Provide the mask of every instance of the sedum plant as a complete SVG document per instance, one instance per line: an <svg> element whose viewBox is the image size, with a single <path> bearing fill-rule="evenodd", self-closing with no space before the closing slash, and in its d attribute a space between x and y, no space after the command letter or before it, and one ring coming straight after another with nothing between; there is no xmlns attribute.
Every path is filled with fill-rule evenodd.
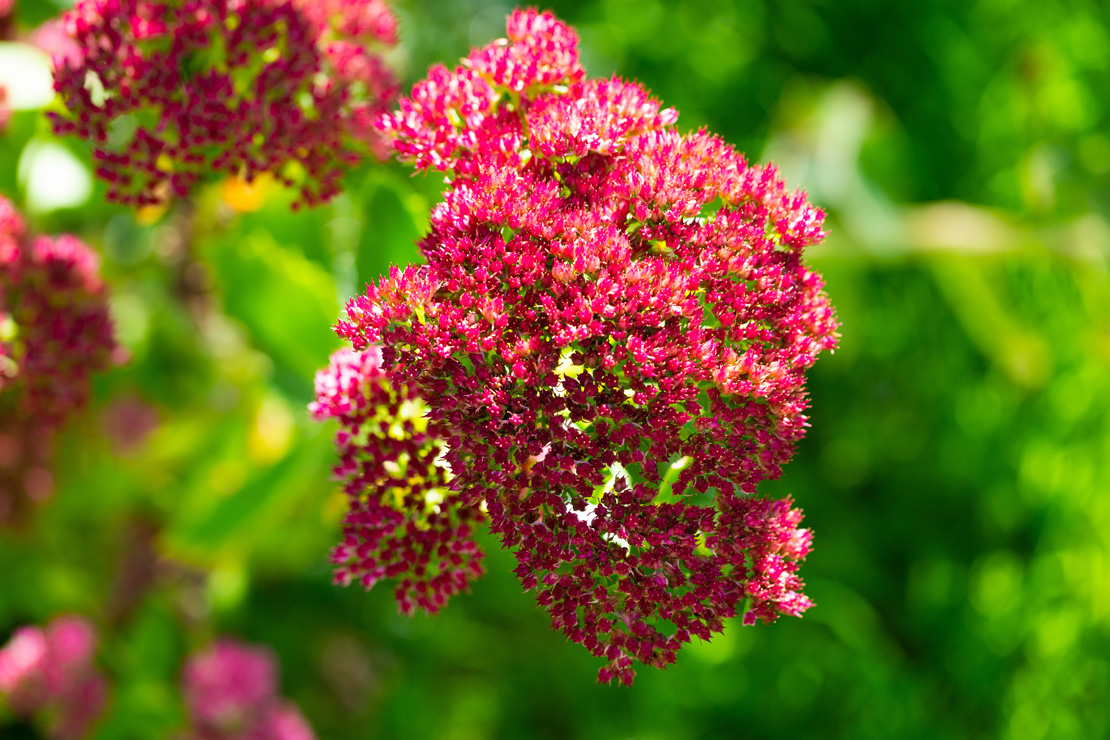
<svg viewBox="0 0 1110 740"><path fill-rule="evenodd" d="M746 624L800 614L811 605L797 571L812 542L792 501L759 498L756 484L778 475L806 429L804 374L822 351L835 348L838 325L819 276L802 261L803 250L822 239L822 212L785 187L773 167L755 165L711 132L679 133L676 116L638 84L617 78L588 78L579 61L575 31L550 14L524 9L508 16L507 37L473 52L454 70L436 65L377 127L403 162L444 176L446 187L419 248L426 263L393 270L348 304L336 330L349 343L318 376L314 415L339 418L340 476L351 502L343 540L334 553L337 581L370 585L395 577L401 611L434 611L482 572L473 527L481 519L517 559L516 575L565 635L604 660L598 680L632 683L635 661L663 668L692 637L708 638L741 612Z"/></svg>

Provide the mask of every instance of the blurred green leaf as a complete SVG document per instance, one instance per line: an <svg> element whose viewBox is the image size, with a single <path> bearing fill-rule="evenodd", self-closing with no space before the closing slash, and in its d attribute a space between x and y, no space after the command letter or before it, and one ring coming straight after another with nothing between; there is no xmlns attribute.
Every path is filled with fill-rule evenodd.
<svg viewBox="0 0 1110 740"><path fill-rule="evenodd" d="M222 303L228 315L242 322L259 348L303 379L310 379L318 368L325 365L330 352L338 346L338 340L330 330L338 314L338 303L334 281L320 265L279 244L270 232L259 229L244 236L225 236L206 250L206 255L214 271Z"/></svg>
<svg viewBox="0 0 1110 740"><path fill-rule="evenodd" d="M168 534L171 549L193 559L211 560L229 554L244 555L250 553L262 541L296 524L288 515L306 495L313 502L322 504L329 487L327 482L329 465L334 454L330 436L317 427L299 439L292 452L276 464L262 471L235 492L217 500L204 512L174 524Z"/></svg>
<svg viewBox="0 0 1110 740"><path fill-rule="evenodd" d="M365 285L388 273L391 266L403 267L416 259L417 253L415 244L423 235L424 226L413 211L413 201L419 199L410 188L403 187L405 182L389 173L368 177L359 198L363 219L356 258L357 292L361 293Z"/></svg>

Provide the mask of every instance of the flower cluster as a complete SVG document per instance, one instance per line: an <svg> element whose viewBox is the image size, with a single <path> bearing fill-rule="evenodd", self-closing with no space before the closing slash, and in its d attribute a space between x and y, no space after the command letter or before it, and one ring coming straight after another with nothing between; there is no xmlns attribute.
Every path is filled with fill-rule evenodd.
<svg viewBox="0 0 1110 740"><path fill-rule="evenodd" d="M56 133L79 135L93 143L98 175L108 182L110 199L144 206L185 196L206 172L224 173L250 181L261 173L272 173L287 185L299 185L302 202L312 205L337 195L344 170L359 161L366 146L382 156L386 151L370 124L388 107L396 92L395 83L378 50L396 44L396 21L383 0L79 0L64 19L65 29L79 49L55 58L55 88L67 105L64 114L51 114Z"/></svg>
<svg viewBox="0 0 1110 740"><path fill-rule="evenodd" d="M221 640L188 661L183 672L183 693L190 724L189 740L315 740L315 734L295 705L280 698L278 694L276 660L267 650L243 645L229 640Z"/></svg>
<svg viewBox="0 0 1110 740"><path fill-rule="evenodd" d="M95 629L87 620L77 617L58 617L45 628L33 627L20 628L0 651L0 694L15 714L26 719L41 719L46 725L47 736L55 740L76 740L87 736L89 729L102 713L107 699L107 683L93 663L97 640Z"/></svg>
<svg viewBox="0 0 1110 740"><path fill-rule="evenodd" d="M510 15L507 38L474 52L454 71L436 67L380 126L404 161L444 173L449 186L420 245L427 264L395 270L349 303L337 331L359 351L380 352L390 386L416 391L427 408L427 422L443 440L457 507L487 511L490 528L516 556L518 578L551 613L554 626L604 660L599 679L631 682L633 660L662 668L694 636L707 639L740 611L746 623L802 613L809 605L796 571L811 545L792 502L755 498L757 483L778 475L806 429L804 371L837 340L837 324L820 277L802 262L802 250L822 238L822 214L799 192L788 192L773 167L753 165L720 138L703 131L684 135L672 128L677 116L632 81L586 78L578 61L575 32L549 14L527 10Z"/></svg>
<svg viewBox="0 0 1110 740"><path fill-rule="evenodd" d="M53 433L71 413L81 409L89 398L91 373L107 368L118 355L108 311L106 289L99 276L96 255L73 235L32 237L9 201L0 197L0 523L19 520L27 503L47 497L53 485L48 471Z"/></svg>
<svg viewBox="0 0 1110 740"><path fill-rule="evenodd" d="M341 459L334 472L343 482L350 506L344 524L343 540L333 552L337 583L359 582L368 589L384 578L396 579L395 597L403 613L410 614L417 608L432 613L482 573L481 553L472 537L475 524L484 517L479 509L467 505L449 488L450 472L441 458L444 451L442 431L427 420L415 386L391 386L381 365L381 352L373 348L358 353L345 348L333 354L329 367L316 375L316 398L309 410L317 420L336 418L341 425L336 437Z"/></svg>

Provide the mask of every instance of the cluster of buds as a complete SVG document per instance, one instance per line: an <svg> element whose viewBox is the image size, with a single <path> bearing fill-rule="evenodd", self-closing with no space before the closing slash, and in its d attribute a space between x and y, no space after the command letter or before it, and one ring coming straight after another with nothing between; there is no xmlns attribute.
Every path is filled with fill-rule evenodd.
<svg viewBox="0 0 1110 740"><path fill-rule="evenodd" d="M278 696L278 664L270 651L222 639L188 661L183 671L183 693L190 724L187 740L315 740L315 734L296 706Z"/></svg>
<svg viewBox="0 0 1110 740"><path fill-rule="evenodd" d="M337 195L344 170L360 161L367 149L380 155L386 150L371 125L396 95L396 84L379 51L396 43L396 20L382 0L79 0L62 22L78 48L55 56L55 88L66 105L66 112L50 114L56 133L77 135L93 143L98 175L109 183L108 198L137 205L157 204L186 195L206 173L223 173L250 182L261 173L271 173L287 185L300 187L300 202L312 205Z"/></svg>
<svg viewBox="0 0 1110 740"><path fill-rule="evenodd" d="M77 617L59 617L45 627L24 627L17 630L11 639L0 651L0 696L14 714L27 720L43 724L46 736L54 740L77 740L88 736L89 730L103 712L107 697L107 683L93 663L97 640L95 629L87 620Z"/></svg>
<svg viewBox="0 0 1110 740"><path fill-rule="evenodd" d="M516 575L550 613L555 627L605 661L598 679L632 682L634 660L662 668L695 636L706 639L739 613L747 624L801 613L810 605L796 572L811 544L792 502L757 498L756 484L778 475L806 429L804 371L836 343L838 325L819 276L803 263L802 250L823 238L822 215L800 192L788 192L773 167L753 165L721 139L704 131L684 135L672 128L677 116L636 84L619 79L588 79L579 62L575 32L549 14L529 10L510 15L507 38L475 51L453 71L437 65L379 126L403 161L445 174L448 186L420 248L427 263L393 271L349 303L337 331L355 346L318 379L316 414L342 418L340 471L354 504L345 541L336 552L342 581L397 575L409 584L397 592L403 609L412 601L412 584L443 573L445 556L465 576L478 573L468 525L480 514L517 559ZM382 410L417 401L425 409L422 423L404 417L395 435ZM443 540L455 528L468 537L460 553ZM433 590L436 607L461 579Z"/></svg>
<svg viewBox="0 0 1110 740"><path fill-rule="evenodd" d="M0 196L0 523L19 521L27 504L49 496L52 486L49 471L53 433L70 415L84 407L90 395L90 373L107 368L118 356L108 309L106 289L99 276L96 254L74 236L31 236L10 202Z"/></svg>
<svg viewBox="0 0 1110 740"><path fill-rule="evenodd" d="M475 524L483 519L482 512L450 489L450 471L442 458L445 451L443 432L426 418L425 409L414 385L394 387L389 383L377 347L358 352L343 348L333 355L328 368L317 373L315 384L317 400L308 408L317 420L338 419L340 426L336 439L341 459L334 472L342 480L350 504L344 524L343 540L333 551L336 582L346 585L356 581L368 589L384 578L396 579L395 597L403 613L411 614L418 608L431 614L482 573L480 550L472 538Z"/></svg>

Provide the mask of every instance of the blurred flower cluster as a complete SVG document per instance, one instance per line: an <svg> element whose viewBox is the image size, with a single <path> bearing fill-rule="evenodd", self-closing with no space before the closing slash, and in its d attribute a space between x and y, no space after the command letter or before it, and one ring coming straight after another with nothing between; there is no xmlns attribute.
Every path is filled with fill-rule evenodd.
<svg viewBox="0 0 1110 740"><path fill-rule="evenodd" d="M97 641L96 631L89 621L81 617L63 616L53 620L44 628L32 626L18 629L7 644L0 651L0 698L19 718L42 721L48 737L54 740L75 740L85 737L104 709L107 697L107 682L93 664Z"/></svg>
<svg viewBox="0 0 1110 740"><path fill-rule="evenodd" d="M295 705L280 698L278 694L278 668L276 659L268 650L249 646L225 639L216 642L206 650L192 657L185 666L183 676L183 695L191 727L186 737L190 740L315 740L315 734Z"/></svg>
<svg viewBox="0 0 1110 740"><path fill-rule="evenodd" d="M67 109L51 115L56 133L77 135L93 143L98 175L109 183L108 198L138 205L155 204L186 195L207 172L224 173L250 182L261 173L271 173L289 186L299 186L301 202L313 205L337 195L344 170L359 161L367 149L385 153L370 124L388 107L396 91L393 77L379 51L396 43L396 20L382 0L80 0L64 18L64 28L77 47L54 57L55 87Z"/></svg>
<svg viewBox="0 0 1110 740"><path fill-rule="evenodd" d="M93 665L98 640L95 628L85 617L63 616L52 620L45 628L31 626L19 628L0 652L0 707L5 705L18 717L42 727L51 740L78 740L89 737L107 707L108 679ZM267 650L223 638L188 660L182 673L182 695L189 723L187 740L315 740L315 734L296 706L278 696L278 668L276 658Z"/></svg>
<svg viewBox="0 0 1110 740"><path fill-rule="evenodd" d="M436 65L379 125L403 161L445 174L448 187L420 246L427 263L394 270L349 304L337 331L363 355L340 355L318 379L316 415L343 417L340 471L353 503L346 539L337 551L340 581L415 573L410 561L439 574L449 527L485 511L491 529L517 557L517 576L551 614L554 626L604 660L599 679L632 682L632 660L664 667L694 635L706 639L742 609L747 623L800 613L810 605L795 571L811 545L792 502L754 499L756 483L777 475L806 429L804 373L821 351L835 347L838 325L819 276L802 263L802 250L822 238L822 213L786 188L772 167L755 166L716 136L703 131L684 135L671 128L677 116L633 82L585 77L574 31L550 14L527 10L509 15L508 37L473 52L454 71ZM419 398L427 419L392 430L376 413ZM394 537L402 525L420 544L380 546L383 527ZM397 590L402 610L412 610L410 586ZM420 522L429 507L443 525Z"/></svg>
<svg viewBox="0 0 1110 740"><path fill-rule="evenodd" d="M18 522L32 502L48 497L53 487L49 467L54 432L72 414L82 409L89 399L91 373L108 368L119 356L108 311L107 290L100 278L97 257L83 242L68 234L56 237L32 236L10 202L0 196L0 524Z"/></svg>

